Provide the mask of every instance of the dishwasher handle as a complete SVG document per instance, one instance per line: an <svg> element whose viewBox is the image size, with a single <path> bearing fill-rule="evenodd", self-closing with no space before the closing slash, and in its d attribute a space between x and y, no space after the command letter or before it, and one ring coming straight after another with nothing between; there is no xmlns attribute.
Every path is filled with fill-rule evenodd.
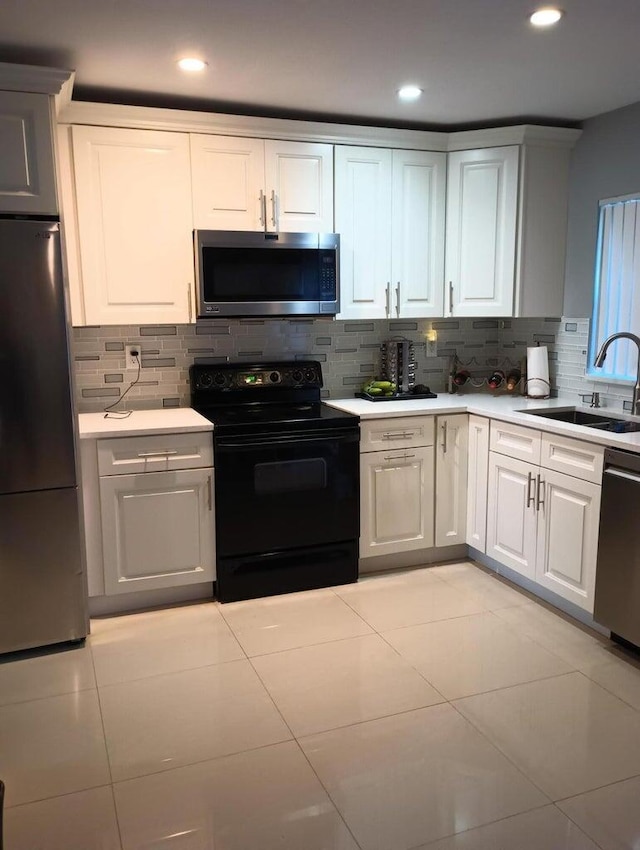
<svg viewBox="0 0 640 850"><path fill-rule="evenodd" d="M628 480L640 484L640 474L635 474L629 471L619 469L612 467L605 469L604 474Z"/></svg>

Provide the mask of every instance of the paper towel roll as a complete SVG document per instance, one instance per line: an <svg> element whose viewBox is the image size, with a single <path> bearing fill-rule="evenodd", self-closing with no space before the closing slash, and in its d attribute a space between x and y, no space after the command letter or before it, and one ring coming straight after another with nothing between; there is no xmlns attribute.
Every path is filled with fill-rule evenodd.
<svg viewBox="0 0 640 850"><path fill-rule="evenodd" d="M537 398L549 397L550 393L549 375L548 350L546 346L539 346L527 348L527 377L526 392L527 396Z"/></svg>

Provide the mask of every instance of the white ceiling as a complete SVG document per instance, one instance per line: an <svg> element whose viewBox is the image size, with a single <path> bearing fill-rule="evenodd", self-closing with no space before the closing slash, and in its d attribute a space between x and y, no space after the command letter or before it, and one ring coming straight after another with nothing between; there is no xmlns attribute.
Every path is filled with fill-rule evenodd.
<svg viewBox="0 0 640 850"><path fill-rule="evenodd" d="M316 117L369 120L383 124L459 125L524 118L576 121L640 100L638 45L640 38L640 0L561 0L567 15L556 28L540 32L528 25L528 14L543 3L527 0L0 0L0 61L53 65L76 69L76 96L105 99L117 92L122 102L176 105L181 98L186 109L209 106L216 111L255 112L259 114L307 113ZM206 74L188 77L177 69L174 61L184 54L200 54L210 63ZM415 82L425 90L419 103L400 104L394 93L403 82Z"/></svg>

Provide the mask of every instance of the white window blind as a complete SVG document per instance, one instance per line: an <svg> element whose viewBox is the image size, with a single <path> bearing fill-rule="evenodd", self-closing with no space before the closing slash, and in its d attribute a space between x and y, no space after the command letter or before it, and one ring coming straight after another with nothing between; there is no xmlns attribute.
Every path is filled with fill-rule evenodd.
<svg viewBox="0 0 640 850"><path fill-rule="evenodd" d="M640 335L640 194L600 201L595 277L595 286L588 372L590 376L614 380L635 380L638 354L637 348L627 340L617 340L609 349L603 368L599 369L593 365L597 353L603 341L613 333L625 331Z"/></svg>

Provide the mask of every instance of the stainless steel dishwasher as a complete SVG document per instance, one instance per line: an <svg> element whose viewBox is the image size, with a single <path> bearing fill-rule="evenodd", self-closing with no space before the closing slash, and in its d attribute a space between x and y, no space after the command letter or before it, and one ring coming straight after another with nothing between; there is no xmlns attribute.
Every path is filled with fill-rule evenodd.
<svg viewBox="0 0 640 850"><path fill-rule="evenodd" d="M617 449L605 450L596 581L594 616L595 621L610 629L613 639L640 647L640 455Z"/></svg>

